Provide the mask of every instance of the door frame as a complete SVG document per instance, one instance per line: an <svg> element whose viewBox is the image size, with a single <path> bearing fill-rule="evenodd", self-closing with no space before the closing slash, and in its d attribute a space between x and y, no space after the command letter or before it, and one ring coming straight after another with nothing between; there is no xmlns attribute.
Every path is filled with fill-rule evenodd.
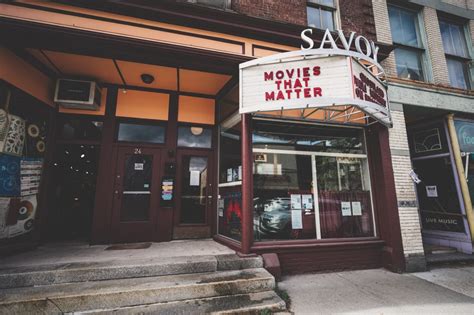
<svg viewBox="0 0 474 315"><path fill-rule="evenodd" d="M110 221L111 227L111 241L115 243L122 242L159 241L161 237L158 229L160 217L160 185L162 173L163 153L162 148L155 145L135 143L136 144L120 144L114 145L113 152L113 174L111 190L112 200L112 205ZM125 157L128 153L133 154L133 149L142 149L141 154L153 154L153 164L150 199L150 213L148 221L140 221L120 222L120 211L121 201L117 200L118 195L115 191L119 191L120 197L122 197L123 187L123 178L118 179L116 175L123 174L123 170L119 173L117 168L124 167ZM126 235L133 235L129 238L124 237L124 231Z"/></svg>

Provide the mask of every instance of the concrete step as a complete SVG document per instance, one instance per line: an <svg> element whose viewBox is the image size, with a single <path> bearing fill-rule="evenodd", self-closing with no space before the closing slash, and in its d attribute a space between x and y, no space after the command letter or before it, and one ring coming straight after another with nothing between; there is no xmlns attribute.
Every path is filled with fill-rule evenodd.
<svg viewBox="0 0 474 315"><path fill-rule="evenodd" d="M284 311L286 308L285 302L273 291L266 291L262 292L223 296L201 299L195 299L164 303L160 303L111 309L94 310L83 312L85 314L103 315L112 313L116 315L141 314L166 314L168 315L189 314L259 314L265 310L272 312Z"/></svg>
<svg viewBox="0 0 474 315"><path fill-rule="evenodd" d="M19 267L5 267L0 270L0 289L76 282L95 281L115 279L122 279L142 277L150 277L167 275L197 273L211 272L221 270L237 270L253 268L261 268L263 264L261 257L255 257L241 258L234 254L230 255L204 256L191 256L130 260L93 262L89 263L84 262L76 263L48 264L47 265Z"/></svg>
<svg viewBox="0 0 474 315"><path fill-rule="evenodd" d="M10 314L43 313L52 314L68 312L81 312L91 310L120 308L134 306L178 301L199 299L238 294L246 294L274 290L275 281L272 275L262 268L255 269L237 270L149 277L71 283L42 286L4 289L0 290L0 314Z"/></svg>

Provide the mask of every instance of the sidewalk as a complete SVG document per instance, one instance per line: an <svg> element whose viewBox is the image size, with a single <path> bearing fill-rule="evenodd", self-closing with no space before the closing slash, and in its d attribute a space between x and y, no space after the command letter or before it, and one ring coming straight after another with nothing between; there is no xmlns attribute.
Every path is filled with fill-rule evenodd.
<svg viewBox="0 0 474 315"><path fill-rule="evenodd" d="M333 314L337 313L354 314L468 314L474 314L474 266L465 266L463 267L440 268L427 272L412 274L397 274L381 269L302 275L284 277L283 281L278 284L279 288L288 292L291 300L291 311L297 314Z"/></svg>

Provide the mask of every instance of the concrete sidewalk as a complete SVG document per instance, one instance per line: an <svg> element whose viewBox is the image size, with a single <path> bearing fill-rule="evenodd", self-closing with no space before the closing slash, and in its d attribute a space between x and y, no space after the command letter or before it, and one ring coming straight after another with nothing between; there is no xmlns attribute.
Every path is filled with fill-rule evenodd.
<svg viewBox="0 0 474 315"><path fill-rule="evenodd" d="M322 274L309 274L284 277L283 281L278 284L279 288L287 291L291 299L291 311L297 314L413 314L474 314L474 267L464 267L460 268L440 268L429 272L414 274L397 274L381 269L339 272Z"/></svg>

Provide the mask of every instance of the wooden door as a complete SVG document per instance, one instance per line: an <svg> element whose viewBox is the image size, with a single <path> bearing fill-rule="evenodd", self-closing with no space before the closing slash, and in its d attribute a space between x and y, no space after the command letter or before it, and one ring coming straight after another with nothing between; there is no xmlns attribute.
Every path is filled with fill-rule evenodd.
<svg viewBox="0 0 474 315"><path fill-rule="evenodd" d="M161 153L161 149L124 146L117 149L117 163L115 176L112 218L112 233L114 242L130 242L153 241L158 240L159 206Z"/></svg>

